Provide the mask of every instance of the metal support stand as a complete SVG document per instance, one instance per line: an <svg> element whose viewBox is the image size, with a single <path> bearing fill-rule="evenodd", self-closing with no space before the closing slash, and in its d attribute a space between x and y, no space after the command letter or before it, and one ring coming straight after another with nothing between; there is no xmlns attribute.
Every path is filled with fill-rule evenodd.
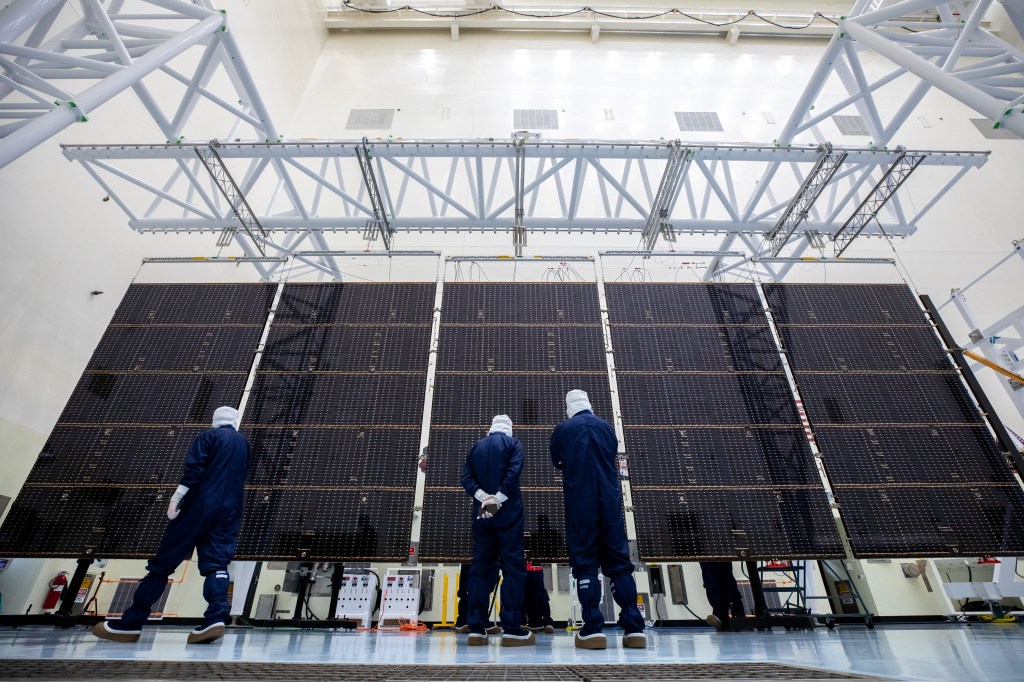
<svg viewBox="0 0 1024 682"><path fill-rule="evenodd" d="M941 317L929 295L921 295L920 298L940 337L947 350L968 386L983 414L989 423L997 438L1000 446L1011 460L1019 475L1024 476L1024 455L1018 449L964 357L962 350L956 343Z"/></svg>
<svg viewBox="0 0 1024 682"><path fill-rule="evenodd" d="M294 615L294 619L300 622L304 620L303 613L307 603L307 594L311 587L312 580L309 578L313 573L313 563L301 563L299 571L298 591Z"/></svg>
<svg viewBox="0 0 1024 682"><path fill-rule="evenodd" d="M344 563L334 564L331 576L331 588L327 618L333 618L337 611L340 591L344 574Z"/></svg>
<svg viewBox="0 0 1024 682"><path fill-rule="evenodd" d="M250 583L247 590L245 602L242 614L242 618L247 620L250 618L256 598L258 583L263 563L260 561L255 565Z"/></svg>
<svg viewBox="0 0 1024 682"><path fill-rule="evenodd" d="M850 600L858 606L858 611L854 613L835 613L817 616L816 619L829 629L833 629L837 620L861 620L868 629L874 629L874 615L870 613L853 580L845 563L840 562L846 575L845 580L840 575L831 565L828 561L822 561L818 564L823 568L822 574L824 579L826 573L831 574L837 581L841 580L847 584L850 591L849 595L830 594L824 598L830 600L833 604L846 600Z"/></svg>
<svg viewBox="0 0 1024 682"><path fill-rule="evenodd" d="M64 589L61 598L60 606L54 615L61 617L72 618L74 604L85 577L95 559L79 559L74 573ZM65 625L60 625L60 627L71 627L75 624L72 620Z"/></svg>
<svg viewBox="0 0 1024 682"><path fill-rule="evenodd" d="M767 620L768 612L766 601L764 595L763 585L761 580L756 560L745 562L754 604L753 603L755 617L759 620Z"/></svg>

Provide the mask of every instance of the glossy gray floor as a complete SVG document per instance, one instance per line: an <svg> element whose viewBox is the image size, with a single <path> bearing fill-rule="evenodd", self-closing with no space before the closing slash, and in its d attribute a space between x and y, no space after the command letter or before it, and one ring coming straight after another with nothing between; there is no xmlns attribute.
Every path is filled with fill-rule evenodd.
<svg viewBox="0 0 1024 682"><path fill-rule="evenodd" d="M831 631L821 628L807 633L788 632L717 634L705 629L661 629L650 632L650 650L622 650L620 636L611 632L607 651L579 651L565 632L541 636L533 648L500 648L495 641L486 647L466 647L464 637L450 633L340 632L231 629L217 644L185 646L185 628L150 627L137 644L129 645L99 641L83 628L67 631L42 628L0 629L0 659L110 659L332 663L473 665L488 664L576 664L726 662L775 662L903 679L934 680L1020 679L1024 668L1024 629L1016 625L941 625L933 626L879 626L874 631L852 626Z"/></svg>

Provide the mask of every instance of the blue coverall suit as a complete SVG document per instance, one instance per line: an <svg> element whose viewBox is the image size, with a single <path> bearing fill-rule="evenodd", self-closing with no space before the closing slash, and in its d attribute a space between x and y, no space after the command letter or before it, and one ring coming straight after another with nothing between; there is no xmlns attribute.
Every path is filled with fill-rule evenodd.
<svg viewBox="0 0 1024 682"><path fill-rule="evenodd" d="M556 427L551 438L551 455L554 466L562 471L565 506L567 548L584 620L580 635L585 636L601 632L604 624L604 617L600 609L602 587L598 580L598 568L611 579L613 598L620 608L619 624L626 633L643 632L645 624L637 606L637 592L628 550L617 467L617 440L611 425L588 410L582 410Z"/></svg>
<svg viewBox="0 0 1024 682"><path fill-rule="evenodd" d="M524 584L526 577L524 553L524 511L519 481L523 463L522 444L515 438L495 432L479 440L470 451L463 469L461 483L471 498L480 490L490 494L503 493L507 498L496 515L489 519L479 518L481 503L474 498L472 535L473 555L469 586L468 624L471 633L483 634L487 628L488 596L492 590L499 557L503 579L501 585L501 627L506 634L524 635L523 618Z"/></svg>
<svg viewBox="0 0 1024 682"><path fill-rule="evenodd" d="M125 611L118 626L127 629L138 629L148 620L152 606L162 595L170 575L197 550L199 571L205 578L203 594L208 604L202 627L227 621L230 611L227 598L229 582L227 567L234 555L244 504L244 486L248 471L251 452L248 439L229 424L207 430L194 439L188 452L181 484L189 488L181 502L179 516L169 521L155 556L147 563L148 574L138 584L130 608Z"/></svg>
<svg viewBox="0 0 1024 682"><path fill-rule="evenodd" d="M732 562L700 562L704 586L708 600L712 608L712 613L721 621L724 629L729 629L730 614L732 618L744 618L745 612L741 595L732 568Z"/></svg>

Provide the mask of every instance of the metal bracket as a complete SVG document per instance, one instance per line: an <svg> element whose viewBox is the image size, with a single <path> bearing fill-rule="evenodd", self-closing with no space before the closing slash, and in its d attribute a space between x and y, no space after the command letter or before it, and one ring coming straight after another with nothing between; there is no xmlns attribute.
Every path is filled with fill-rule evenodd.
<svg viewBox="0 0 1024 682"><path fill-rule="evenodd" d="M921 163L926 158L922 155L909 155L904 147L898 147L899 156L848 220L830 239L836 244L835 256L839 257L863 230L871 220L876 219L879 212L909 176Z"/></svg>
<svg viewBox="0 0 1024 682"><path fill-rule="evenodd" d="M670 225L666 225L672 203L677 195L692 156L688 147L683 147L677 139L671 143L669 157L660 184L645 225L642 231L642 246L645 251L652 251L659 236L668 226L668 232L674 236L674 230Z"/></svg>
<svg viewBox="0 0 1024 682"><path fill-rule="evenodd" d="M524 225L525 161L525 139L517 136L514 141L514 163L515 175L514 182L515 202L513 232L513 245L516 258L522 257L523 248L527 242L527 236Z"/></svg>
<svg viewBox="0 0 1024 682"><path fill-rule="evenodd" d="M775 225L765 236L768 242L766 250L774 257L778 255L800 224L806 219L810 209L829 183L847 156L847 152L834 152L831 143L824 143L817 148L821 156L810 171L800 188Z"/></svg>
<svg viewBox="0 0 1024 682"><path fill-rule="evenodd" d="M386 250L391 250L394 232L389 220L387 210L383 203L381 195L372 166L372 157L368 145L368 138L364 137L361 145L357 145L355 149L364 181L374 212L374 219L367 221L363 237L370 238L379 234Z"/></svg>
<svg viewBox="0 0 1024 682"><path fill-rule="evenodd" d="M219 144L215 139L206 146L196 145L195 152L213 179L218 188L229 204L237 219L263 257L267 255L263 243L268 239L268 235L249 205L244 195L231 175L216 149ZM232 240L237 227L226 227L217 240L217 246L228 246Z"/></svg>

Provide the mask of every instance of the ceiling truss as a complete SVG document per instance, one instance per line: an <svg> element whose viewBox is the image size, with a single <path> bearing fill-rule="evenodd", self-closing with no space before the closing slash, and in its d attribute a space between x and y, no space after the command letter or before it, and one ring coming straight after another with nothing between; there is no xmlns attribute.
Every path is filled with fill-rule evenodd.
<svg viewBox="0 0 1024 682"><path fill-rule="evenodd" d="M885 148L931 87L938 87L991 119L995 125L1024 135L1024 54L984 29L984 16L993 1L859 0L838 28L780 135L771 146L612 142L464 141L294 143L281 141L223 15L207 0L14 0L0 12L0 118L0 167L78 120L121 91L131 88L156 124L167 145L64 148L66 157L78 161L128 216L131 227L141 232L208 231L237 242L248 257L291 255L304 248L329 255L326 232L357 232L391 250L403 231L511 232L515 252L521 256L529 232L548 231L635 233L648 251L680 234L722 234L721 252L741 241L750 259L769 267L765 256L798 257L810 247L840 255L857 235L907 236L917 230L920 220L967 171L984 163L986 154L891 150ZM827 136L820 126L834 114L853 109L862 116L871 136L870 146L821 152ZM929 184L932 196L909 215L896 191L912 170L917 177L939 166L952 167L952 177ZM882 88L906 75L918 79L901 108L886 118L874 99ZM894 70L870 82L860 58L869 49L892 61ZM158 76L182 86L170 101L158 101L147 83ZM77 4L81 18L66 30L54 30L63 9ZM330 255L301 257L323 273L338 273ZM192 50L197 56L187 71L174 67L174 59ZM712 256L704 278L715 278L722 260ZM253 264L267 277L278 266L254 259ZM257 141L230 145L207 141L217 137ZM784 276L790 266L782 261L768 277ZM72 92L64 89L70 81L85 86ZM211 167L232 181L219 183Z"/></svg>

